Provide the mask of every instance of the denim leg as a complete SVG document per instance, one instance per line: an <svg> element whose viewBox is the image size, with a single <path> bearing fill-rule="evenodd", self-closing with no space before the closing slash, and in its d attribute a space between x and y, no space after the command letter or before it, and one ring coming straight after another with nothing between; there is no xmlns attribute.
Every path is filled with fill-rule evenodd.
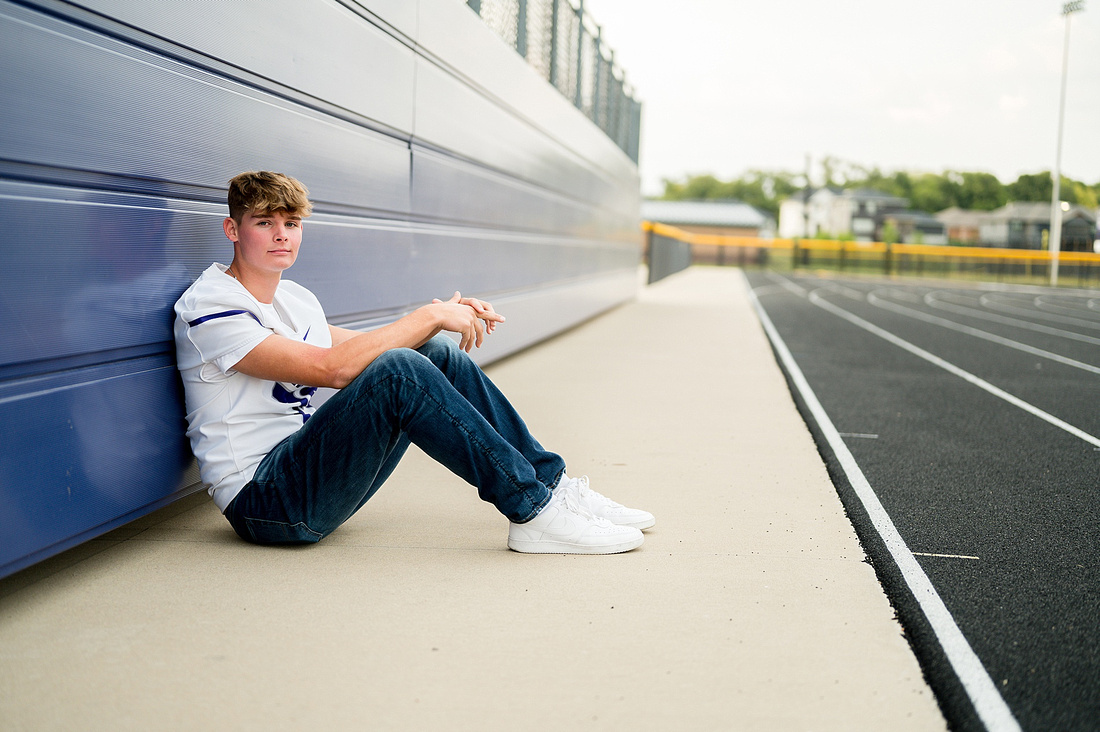
<svg viewBox="0 0 1100 732"><path fill-rule="evenodd" d="M555 487L565 469L565 461L558 455L544 449L532 435L524 421L502 392L452 339L440 334L417 350L426 356L442 371L453 386L465 397L505 440L523 455L526 460L533 466L540 481L548 487Z"/></svg>
<svg viewBox="0 0 1100 732"><path fill-rule="evenodd" d="M394 468L410 441L478 489L481 498L494 504L510 521L527 522L549 501L550 492L524 454L506 439L427 356L410 349L394 349L379 356L354 382L326 401L300 430L276 446L261 463L252 481L225 512L236 530L244 538L261 543L289 543L317 541L343 523L370 498ZM501 406L496 404L493 413L503 425L511 422L500 418Z"/></svg>

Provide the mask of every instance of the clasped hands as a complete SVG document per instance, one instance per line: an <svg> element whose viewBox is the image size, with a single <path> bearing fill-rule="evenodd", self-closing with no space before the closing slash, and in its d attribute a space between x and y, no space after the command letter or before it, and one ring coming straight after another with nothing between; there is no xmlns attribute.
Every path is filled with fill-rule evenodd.
<svg viewBox="0 0 1100 732"><path fill-rule="evenodd" d="M441 329L456 333L460 336L460 348L468 353L475 347L481 347L485 335L493 333L498 323L504 322L504 316L496 313L490 303L476 298L463 298L457 290L448 301L433 299L431 307L436 311Z"/></svg>

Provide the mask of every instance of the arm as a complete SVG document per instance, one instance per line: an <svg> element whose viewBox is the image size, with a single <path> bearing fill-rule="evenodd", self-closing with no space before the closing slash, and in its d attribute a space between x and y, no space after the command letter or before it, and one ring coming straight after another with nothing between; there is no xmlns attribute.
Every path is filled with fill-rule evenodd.
<svg viewBox="0 0 1100 732"><path fill-rule="evenodd" d="M417 348L441 331L455 332L461 335L460 347L467 352L481 345L488 325L490 329L505 319L479 300L480 311L456 294L448 302L435 301L384 327L365 333L330 326L333 344L330 349L299 342L274 334L263 340L233 367L237 371L261 379L336 388L344 388L376 358L387 350L404 347Z"/></svg>

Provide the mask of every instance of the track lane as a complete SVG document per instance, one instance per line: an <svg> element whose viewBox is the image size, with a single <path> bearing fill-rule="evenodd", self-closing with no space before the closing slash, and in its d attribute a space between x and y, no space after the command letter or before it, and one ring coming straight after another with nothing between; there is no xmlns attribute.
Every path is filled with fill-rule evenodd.
<svg viewBox="0 0 1100 732"><path fill-rule="evenodd" d="M897 283L837 282L800 277L784 282L759 273L749 274L763 308L768 312L843 440L979 657L1026 729L1091 729L1100 715L1100 701L1093 681L1100 673L1100 646L1097 629L1097 452L1093 445L1039 420L810 303L809 291L827 286L827 298L893 332L901 332L935 354L960 360L1004 386L1023 391L1059 415L1072 414L1095 428L1082 402L1094 404L1096 374L1053 363L1043 375L1062 370L1036 387L1034 353L1004 355L1005 347L876 308L865 300L867 292ZM958 691L941 680L933 684L951 718L963 728L983 728L961 708ZM946 676L934 650L917 648L931 674ZM923 301L925 288L916 287L900 299L909 306ZM1089 398L1065 399L1049 392L1081 388ZM929 645L937 641L906 622L914 639Z"/></svg>

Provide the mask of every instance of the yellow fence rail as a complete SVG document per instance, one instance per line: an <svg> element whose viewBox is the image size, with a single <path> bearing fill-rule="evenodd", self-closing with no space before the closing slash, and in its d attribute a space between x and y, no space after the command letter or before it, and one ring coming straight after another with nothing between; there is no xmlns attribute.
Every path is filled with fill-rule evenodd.
<svg viewBox="0 0 1100 732"><path fill-rule="evenodd" d="M1010 249L1006 248L847 241L816 239L766 238L695 233L657 222L644 221L641 225L651 243L655 236L689 245L755 252L754 263L771 266L810 267L877 271L888 274L920 274L1010 279L1035 279L1044 277L1053 258L1048 250ZM1068 274L1076 274L1077 285L1100 287L1100 253L1063 251L1058 254L1059 267L1070 267ZM776 257L773 253L790 253L789 257ZM738 262L745 265L747 258L742 254Z"/></svg>

